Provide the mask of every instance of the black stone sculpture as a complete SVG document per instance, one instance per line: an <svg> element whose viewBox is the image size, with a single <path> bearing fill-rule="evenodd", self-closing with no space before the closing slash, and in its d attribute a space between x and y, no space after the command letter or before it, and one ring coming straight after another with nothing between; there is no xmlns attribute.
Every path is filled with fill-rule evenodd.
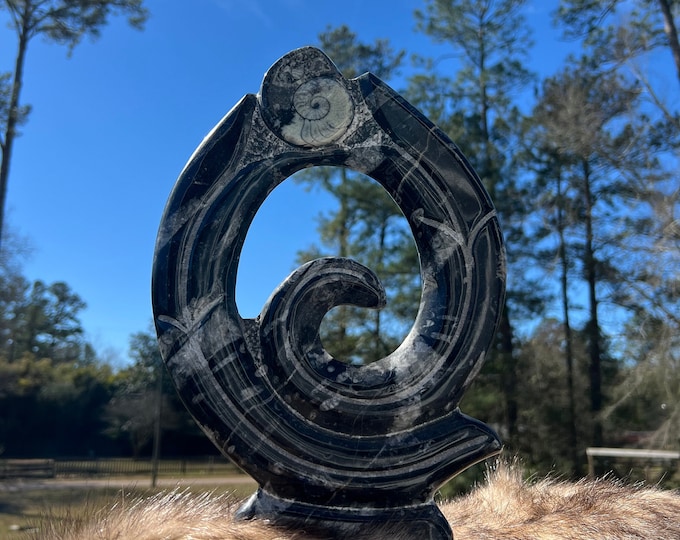
<svg viewBox="0 0 680 540"><path fill-rule="evenodd" d="M161 352L178 390L192 415L221 451L257 480L261 488L238 512L242 518L261 517L278 524L345 539L389 523L413 538L452 539L451 529L433 502L434 492L451 476L500 451L500 440L488 426L459 412L458 403L482 364L497 326L504 293L505 265L502 237L492 203L477 176L456 146L443 133L379 79L369 73L352 80L345 79L321 51L308 47L293 51L276 62L265 75L259 95L247 94L208 135L181 173L168 202L158 234L153 271L153 305ZM304 167L341 166L371 176L387 190L408 219L421 260L422 298L414 326L398 349L376 363L360 367L338 361L325 351L318 335L320 321L331 308L343 304L379 309L385 302L385 291L371 270L347 258L326 258L309 262L294 272L274 291L257 319L240 318L235 299L237 268L246 233L260 205L278 184Z"/></svg>

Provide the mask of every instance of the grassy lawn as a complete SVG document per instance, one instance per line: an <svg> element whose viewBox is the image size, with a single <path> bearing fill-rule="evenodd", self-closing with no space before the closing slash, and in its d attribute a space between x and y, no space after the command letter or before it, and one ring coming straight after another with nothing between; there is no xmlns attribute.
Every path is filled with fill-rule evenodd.
<svg viewBox="0 0 680 540"><path fill-rule="evenodd" d="M25 533L40 521L41 516L50 515L52 519L66 519L86 513L90 515L98 509L110 506L122 497L129 498L152 495L161 491L166 491L173 488L161 488L153 489L141 487L122 490L118 488L89 486L85 487L42 485L23 486L19 483L0 482L0 538L8 540L25 540L29 536ZM252 483L222 485L205 483L186 489L193 493L213 492L217 494L230 493L236 498L242 499L252 494L255 488ZM130 484L148 485L148 478L139 479L131 478Z"/></svg>
<svg viewBox="0 0 680 540"><path fill-rule="evenodd" d="M0 481L0 540L26 540L32 538L27 532L38 524L43 516L49 515L51 520L67 520L85 516L92 516L98 509L107 508L124 498L128 500L139 497L145 497L173 489L173 480L160 488L151 489L148 476L130 476L123 480L117 479L115 486L107 485L105 480L89 485L72 486L65 482L37 481ZM181 489L197 494L206 493L222 494L227 493L237 500L245 499L255 491L256 485L245 475L231 475L222 479L205 475L182 478ZM437 499L448 499L468 490L476 482L483 482L483 468L474 467L452 481L441 490L441 494ZM665 476L666 482L661 482L663 488L677 488L680 483L680 471L675 478L670 473ZM630 475L628 481L639 479ZM118 486L127 486L122 489Z"/></svg>

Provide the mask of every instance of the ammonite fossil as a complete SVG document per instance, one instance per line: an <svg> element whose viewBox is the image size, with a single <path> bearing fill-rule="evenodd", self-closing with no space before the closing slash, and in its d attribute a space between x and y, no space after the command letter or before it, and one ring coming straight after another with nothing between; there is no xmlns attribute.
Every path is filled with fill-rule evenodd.
<svg viewBox="0 0 680 540"><path fill-rule="evenodd" d="M435 490L454 474L500 451L500 441L492 429L460 412L458 402L481 366L497 326L504 295L505 267L502 237L493 206L478 177L452 141L384 83L370 73L347 81L321 51L307 46L285 55L265 74L260 95L246 95L209 134L183 169L167 204L158 235L153 271L153 305L161 352L179 392L190 412L219 449L258 481L260 489L240 510L241 517L260 517L345 539L377 522L401 523L418 538L452 538L449 527L432 501ZM393 354L362 368L336 360L325 350L318 334L322 317L340 303L379 308L385 301L384 290L371 270L351 260L334 257L312 261L295 271L273 293L257 319L242 319L234 298L239 256L249 227L260 205L277 185L302 168L328 165L345 167L372 177L386 189L407 218L421 259L422 300L411 331Z"/></svg>

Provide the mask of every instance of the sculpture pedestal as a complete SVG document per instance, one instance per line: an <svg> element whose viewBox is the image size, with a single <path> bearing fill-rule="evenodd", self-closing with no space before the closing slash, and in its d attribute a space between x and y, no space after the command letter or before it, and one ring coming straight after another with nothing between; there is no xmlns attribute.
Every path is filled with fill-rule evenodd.
<svg viewBox="0 0 680 540"><path fill-rule="evenodd" d="M255 517L269 522L273 525L287 528L323 538L368 540L374 538L381 540L394 537L422 540L449 540L453 537L450 526L441 512L433 502L421 505L392 508L369 508L365 507L351 508L343 507L337 508L332 506L332 502L324 506L311 505L295 501L281 499L266 493L261 487L241 508L236 515L236 519L251 519Z"/></svg>

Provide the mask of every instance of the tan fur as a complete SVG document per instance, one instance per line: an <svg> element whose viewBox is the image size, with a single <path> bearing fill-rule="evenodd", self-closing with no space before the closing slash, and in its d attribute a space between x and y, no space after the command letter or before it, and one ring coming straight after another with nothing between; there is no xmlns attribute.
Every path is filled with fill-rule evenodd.
<svg viewBox="0 0 680 540"><path fill-rule="evenodd" d="M72 519L61 520L45 519L39 526L34 540L291 540L299 537L290 534L282 535L280 531L256 521L234 521L233 514L238 505L226 496L216 496L208 494L194 495L188 492L175 490L150 497L127 500L123 499L112 507L95 513L86 518L79 517Z"/></svg>
<svg viewBox="0 0 680 540"><path fill-rule="evenodd" d="M489 475L488 481L468 495L443 504L440 508L451 524L455 540L629 540L637 539L680 540L680 493L648 488L627 486L612 480L583 481L572 483L547 480L531 483L523 481L519 469L503 466ZM195 495L174 491L156 496L127 503L123 501L112 508L70 525L53 526L48 519L35 539L43 540L313 540L302 531L284 532L260 522L238 522L233 520L234 503L223 496ZM382 537L399 540L398 535L391 533Z"/></svg>
<svg viewBox="0 0 680 540"><path fill-rule="evenodd" d="M584 480L574 483L556 481L547 479L531 484L523 481L519 469L503 466L490 475L487 483L466 496L442 506L442 510L451 525L456 540L585 540L631 540L635 539L680 540L680 493L639 486L627 486L611 479Z"/></svg>

